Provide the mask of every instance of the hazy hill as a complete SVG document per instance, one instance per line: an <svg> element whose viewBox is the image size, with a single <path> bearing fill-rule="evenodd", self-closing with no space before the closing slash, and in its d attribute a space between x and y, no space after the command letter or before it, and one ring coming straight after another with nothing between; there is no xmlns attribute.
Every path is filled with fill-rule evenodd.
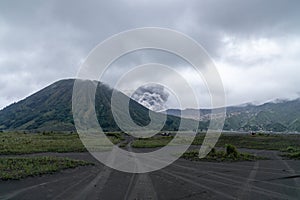
<svg viewBox="0 0 300 200"><path fill-rule="evenodd" d="M296 131L300 132L300 99L289 101L283 101L271 102L260 105L246 104L247 105L227 107L226 119L224 127L224 130L242 130L247 131L251 130L255 131L259 130L280 132L287 131ZM207 121L210 117L211 110L207 109L187 109L185 110L171 109L166 112L171 115L194 119L196 120Z"/></svg>
<svg viewBox="0 0 300 200"><path fill-rule="evenodd" d="M0 111L0 130L39 130L68 131L75 130L72 112L72 96L74 79L70 79L66 80L63 80L56 82L23 100L22 100L7 107ZM117 131L119 130L112 116L110 101L113 89L104 84L97 82L98 85L95 97L96 106L95 107L98 119L102 128L106 131ZM146 125L150 122L149 115L149 110L131 99L130 104L130 113L135 123L141 125ZM167 116L167 121L164 130L177 130L181 118L173 116ZM120 92L118 92L120 99L130 98ZM203 129L206 123L201 123ZM188 120L192 123L196 122L193 120Z"/></svg>

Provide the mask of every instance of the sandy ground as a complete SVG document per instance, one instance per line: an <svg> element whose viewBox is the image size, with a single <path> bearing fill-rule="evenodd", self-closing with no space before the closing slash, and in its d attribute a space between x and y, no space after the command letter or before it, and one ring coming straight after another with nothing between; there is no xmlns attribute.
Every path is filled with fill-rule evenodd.
<svg viewBox="0 0 300 200"><path fill-rule="evenodd" d="M50 155L61 156L85 160L95 162L95 166L80 167L38 177L30 177L22 180L4 181L0 181L0 199L29 199L33 200L38 199L105 199L113 200L124 199L215 199L253 199L257 200L264 199L300 199L300 161L282 159L277 151L251 150L245 150L256 154L259 156L266 156L270 158L269 160L262 160L250 162L195 162L179 159L171 165L158 171L144 174L133 174L120 172L109 168L98 162L88 153L66 153L60 154L56 153L34 154L35 155Z"/></svg>

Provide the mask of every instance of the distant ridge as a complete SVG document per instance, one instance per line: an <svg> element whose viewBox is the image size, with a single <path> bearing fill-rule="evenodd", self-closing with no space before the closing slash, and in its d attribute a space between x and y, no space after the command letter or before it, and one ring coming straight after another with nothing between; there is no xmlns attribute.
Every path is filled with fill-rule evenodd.
<svg viewBox="0 0 300 200"><path fill-rule="evenodd" d="M226 119L224 126L224 130L243 131L258 131L260 130L265 131L284 132L286 131L295 132L293 131L300 132L300 98L293 100L277 100L270 102L265 103L261 105L248 104L244 104L239 106L233 106L227 107ZM203 121L209 120L211 111L210 109L188 109L182 110L174 109L170 109L164 112L170 115L193 119Z"/></svg>

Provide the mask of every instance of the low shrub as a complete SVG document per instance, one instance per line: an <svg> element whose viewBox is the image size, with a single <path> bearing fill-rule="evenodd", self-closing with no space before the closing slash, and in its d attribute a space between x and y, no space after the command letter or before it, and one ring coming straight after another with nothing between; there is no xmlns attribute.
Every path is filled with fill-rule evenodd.
<svg viewBox="0 0 300 200"><path fill-rule="evenodd" d="M234 145L228 144L225 146L226 150L226 155L229 156L234 156L232 157L236 158L240 155L239 154L236 147Z"/></svg>

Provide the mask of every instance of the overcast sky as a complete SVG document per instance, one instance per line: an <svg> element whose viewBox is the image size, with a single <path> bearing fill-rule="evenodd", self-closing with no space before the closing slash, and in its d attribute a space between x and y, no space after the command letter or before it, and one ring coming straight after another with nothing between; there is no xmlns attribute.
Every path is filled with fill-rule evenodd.
<svg viewBox="0 0 300 200"><path fill-rule="evenodd" d="M184 33L192 37L204 47L215 62L223 81L229 105L239 104L247 102L261 103L275 99L292 99L300 97L300 1L255 0L243 1L201 1L156 0L84 1L64 0L50 1L28 0L24 1L6 0L0 0L0 108L22 99L59 79L75 77L80 65L92 49L99 43L110 36L129 29L150 26L170 28ZM129 60L133 63L141 64L140 60L148 61L153 55L157 55L156 61L166 60L169 56L160 57L161 55L155 53L148 57L145 52L138 62ZM180 71L188 77L192 77L188 66L183 65L179 62L175 64ZM122 70L115 66L113 76ZM110 81L109 74L105 79ZM120 67L123 62L118 62Z"/></svg>

